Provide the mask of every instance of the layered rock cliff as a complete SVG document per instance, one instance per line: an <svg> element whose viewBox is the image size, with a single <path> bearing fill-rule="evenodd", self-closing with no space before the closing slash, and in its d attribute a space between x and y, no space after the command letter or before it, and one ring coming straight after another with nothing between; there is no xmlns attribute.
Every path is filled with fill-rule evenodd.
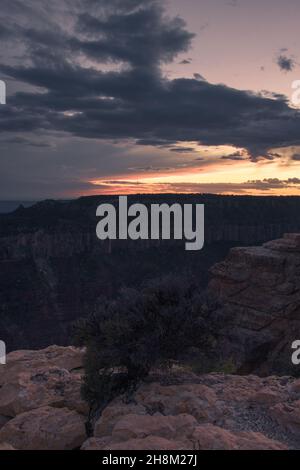
<svg viewBox="0 0 300 470"><path fill-rule="evenodd" d="M0 260L17 260L29 258L68 258L82 253L95 252L95 254L108 253L125 249L133 252L146 250L150 248L171 245L179 246L184 243L174 240L165 242L157 240L149 240L101 242L97 239L95 232L97 222L96 211L99 204L108 203L118 207L118 197L108 196L83 197L70 202L44 201L26 209L21 207L11 214L0 214ZM281 236L285 232L300 231L300 197L249 197L206 195L148 195L129 196L127 204L141 203L147 206L151 204L205 204L205 240L206 244L221 242L240 244L257 244Z"/></svg>
<svg viewBox="0 0 300 470"><path fill-rule="evenodd" d="M232 248L226 260L215 265L211 270L213 277L209 285L208 291L211 302L216 304L213 308L213 315L218 318L219 324L223 325L219 335L219 347L222 352L223 357L232 358L239 371L244 373L255 372L261 374L279 373L283 374L300 372L292 363L291 359L292 351L291 347L293 342L300 339L300 234L286 234L283 238L266 243L262 247Z"/></svg>
<svg viewBox="0 0 300 470"><path fill-rule="evenodd" d="M205 249L199 252L185 252L183 242L173 240L161 242L156 240L101 242L97 239L95 231L97 222L96 207L103 202L117 205L118 197L89 197L67 202L44 201L26 209L21 207L12 214L0 215L0 325L1 339L5 341L9 351L25 348L42 348L54 343L62 345L70 344L72 323L77 319L92 312L100 296L114 297L122 286L137 287L145 280L171 273L180 274L188 269L198 280L199 289L205 289L208 279L208 270L215 263L223 259L231 246L260 243L281 236L286 231L300 231L300 198L294 197L279 198L271 197L262 198L203 195L176 195L155 196L130 196L128 203L140 202L145 204L158 203L205 204Z"/></svg>

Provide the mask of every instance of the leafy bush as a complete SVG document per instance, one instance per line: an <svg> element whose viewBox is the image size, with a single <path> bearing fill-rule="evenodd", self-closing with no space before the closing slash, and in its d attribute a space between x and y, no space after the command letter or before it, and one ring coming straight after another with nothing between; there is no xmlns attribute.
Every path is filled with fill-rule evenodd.
<svg viewBox="0 0 300 470"><path fill-rule="evenodd" d="M83 396L93 406L102 403L106 403L116 395L135 386L138 382L146 377L154 366L165 364L177 359L190 347L199 347L205 335L204 322L200 315L201 307L200 297L197 293L197 287L185 278L169 277L148 283L141 291L133 289L123 289L116 300L99 302L95 312L89 317L80 321L76 327L76 340L77 344L86 346L87 350L85 364L85 380L83 390Z"/></svg>

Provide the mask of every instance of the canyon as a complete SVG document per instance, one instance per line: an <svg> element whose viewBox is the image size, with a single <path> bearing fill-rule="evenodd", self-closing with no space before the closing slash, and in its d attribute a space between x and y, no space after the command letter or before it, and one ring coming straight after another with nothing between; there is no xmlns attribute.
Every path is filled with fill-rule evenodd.
<svg viewBox="0 0 300 470"><path fill-rule="evenodd" d="M154 203L205 204L205 246L201 252L185 252L182 240L98 240L96 233L97 218L96 211L100 203L118 205L118 198L110 196L94 197L84 197L70 202L44 201L27 208L21 207L12 213L0 215L0 323L1 339L5 341L8 351L20 349L43 348L53 344L70 345L73 324L79 317L89 315L101 297L113 298L122 286L138 287L143 281L173 272L180 274L187 272L197 278L199 289L205 290L211 276L209 269L215 264L222 261L232 247L258 244L282 237L284 233L300 232L300 197L266 197L262 198L229 196L197 195L172 195L158 196L128 196L128 204L141 203L148 205Z"/></svg>
<svg viewBox="0 0 300 470"><path fill-rule="evenodd" d="M50 346L42 350L21 350L8 353L6 366L1 366L0 385L0 450L50 449L55 450L208 450L284 450L300 448L300 390L299 367L291 363L292 342L300 337L300 233L287 233L281 238L267 242L260 246L232 248L224 260L213 265L205 297L209 314L217 319L220 326L218 341L224 360L231 359L237 368L234 374L217 372L198 374L185 364L176 363L170 370L156 369L138 386L129 399L127 395L115 397L101 412L91 417L88 406L81 396L84 350L73 347Z"/></svg>

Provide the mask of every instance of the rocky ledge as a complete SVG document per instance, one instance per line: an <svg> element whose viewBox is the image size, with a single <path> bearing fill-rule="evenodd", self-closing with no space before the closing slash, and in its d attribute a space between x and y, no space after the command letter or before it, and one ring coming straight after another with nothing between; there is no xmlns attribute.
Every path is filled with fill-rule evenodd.
<svg viewBox="0 0 300 470"><path fill-rule="evenodd" d="M232 248L226 260L211 268L212 278L208 290L209 297L212 307L213 314L221 327L219 347L222 352L223 358L231 358L240 373L255 373L260 375L281 374L293 375L297 372L291 361L291 345L296 340L300 340L300 234L287 234L281 239L272 241L258 247Z"/></svg>
<svg viewBox="0 0 300 470"><path fill-rule="evenodd" d="M106 449L184 450L197 449L272 449L279 450L300 448L300 380L289 377L228 376L221 374L210 374L202 376L178 370L167 374L162 372L152 376L137 389L129 403L122 397L117 398L106 407L94 425L93 437L88 437L86 433L88 408L79 395L82 375L82 362L84 351L70 347L52 346L42 351L20 351L9 354L6 366L1 366L0 399L0 450L25 449L63 449L101 450Z"/></svg>

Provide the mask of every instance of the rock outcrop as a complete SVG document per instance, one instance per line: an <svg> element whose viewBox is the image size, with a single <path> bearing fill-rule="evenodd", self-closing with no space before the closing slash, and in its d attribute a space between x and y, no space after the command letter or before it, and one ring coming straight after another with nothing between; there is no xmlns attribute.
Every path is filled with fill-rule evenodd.
<svg viewBox="0 0 300 470"><path fill-rule="evenodd" d="M142 449L146 450L267 449L279 450L300 448L300 380L290 377L278 377L260 378L256 376L238 376L219 374L197 375L187 371L175 370L168 373L156 371L136 391L128 403L128 397L118 397L107 406L93 425L93 436L87 436L88 409L80 396L80 381L83 350L53 346L42 351L19 351L8 355L7 366L1 366L3 380L0 389L0 450L70 450L74 449L95 450Z"/></svg>
<svg viewBox="0 0 300 470"><path fill-rule="evenodd" d="M42 351L19 351L10 353L7 357L7 364L1 366L0 395L0 448L7 449L13 448L23 450L41 450L45 449L58 450L66 450L79 448L87 438L85 424L87 420L88 406L82 399L80 394L82 371L82 362L84 351L71 347L64 348L52 346Z"/></svg>
<svg viewBox="0 0 300 470"><path fill-rule="evenodd" d="M34 409L19 415L7 423L0 432L0 439L11 444L15 448L21 450L72 450L80 447L86 438L85 423L85 417L79 414L66 408L58 408L46 406Z"/></svg>
<svg viewBox="0 0 300 470"><path fill-rule="evenodd" d="M136 391L130 404L124 402L122 397L117 398L104 411L94 426L94 435L83 444L82 450L130 450L134 449L155 450L222 450L254 450L259 449L280 450L300 448L299 390L300 381L289 377L278 378L272 377L263 379L256 376L244 377L220 374L211 374L200 376L189 373L161 376L153 377Z"/></svg>
<svg viewBox="0 0 300 470"><path fill-rule="evenodd" d="M291 360L292 352L291 346L294 341L300 339L300 234L286 234L284 238L266 243L261 247L233 248L225 261L217 264L210 270L213 277L208 288L209 298L213 306L213 314L222 327L218 346L224 358L231 358L236 365L239 372L246 373L253 372L264 375L268 375L272 373L287 374L294 374L298 372Z"/></svg>

